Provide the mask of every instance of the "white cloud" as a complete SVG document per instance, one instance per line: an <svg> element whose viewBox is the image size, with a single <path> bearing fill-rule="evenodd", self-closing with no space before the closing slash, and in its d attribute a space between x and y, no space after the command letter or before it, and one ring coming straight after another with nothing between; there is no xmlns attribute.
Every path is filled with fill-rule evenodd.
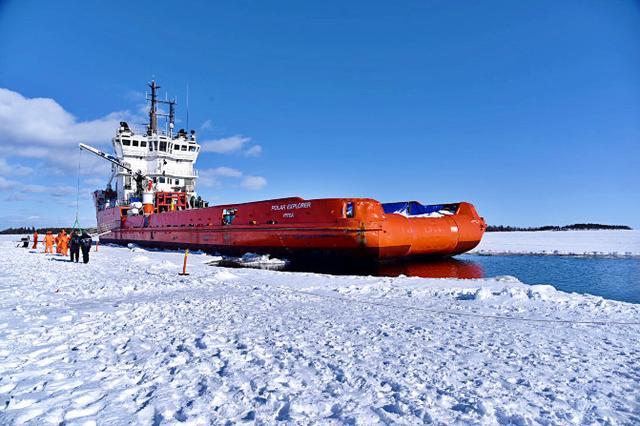
<svg viewBox="0 0 640 426"><path fill-rule="evenodd" d="M216 167L218 168L203 169L199 170L199 185L206 187L220 186L221 184L220 178L225 178L242 179L240 182L240 186L247 189L256 190L260 189L267 185L267 182L265 178L260 176L246 176L239 170L228 167Z"/></svg>
<svg viewBox="0 0 640 426"><path fill-rule="evenodd" d="M23 201L31 198L27 194L43 194L38 196L38 199L42 199L42 196L61 197L67 197L77 192L76 188L71 186L55 184L49 186L40 184L26 183L14 180L10 180L0 176L0 190L1 190L7 193L6 201Z"/></svg>
<svg viewBox="0 0 640 426"><path fill-rule="evenodd" d="M236 169L228 167L217 167L219 168L211 169L214 174L218 176L231 177L240 177L243 175L242 172Z"/></svg>
<svg viewBox="0 0 640 426"><path fill-rule="evenodd" d="M93 187L101 186L106 184L107 180L106 176L101 178L100 177L96 177L90 178L84 180L84 184Z"/></svg>
<svg viewBox="0 0 640 426"><path fill-rule="evenodd" d="M206 119L200 127L201 131L202 130L212 129L213 128L213 124L211 120L210 119Z"/></svg>
<svg viewBox="0 0 640 426"><path fill-rule="evenodd" d="M25 185L20 185L19 191L23 192L30 193L46 193L51 191L55 188L37 184L27 184Z"/></svg>
<svg viewBox="0 0 640 426"><path fill-rule="evenodd" d="M14 202L23 201L27 200L27 198L24 194L16 193L10 193L4 200L8 202ZM1 190L1 186L0 188Z"/></svg>
<svg viewBox="0 0 640 426"><path fill-rule="evenodd" d="M77 149L79 142L101 145L109 143L121 120L136 121L140 118L127 111L114 112L96 120L80 121L51 98L27 98L19 93L0 87L0 144L4 149L4 153L9 155L28 158L40 158L46 160L46 165L39 168L39 172L69 173L77 168ZM24 175L28 174L30 167L18 167L18 173ZM99 159L85 160L84 161L91 164L91 169L95 170L93 166L98 164Z"/></svg>
<svg viewBox="0 0 640 426"><path fill-rule="evenodd" d="M247 176L241 181L241 186L247 189L253 190L257 190L261 189L267 185L267 181L264 177L260 176Z"/></svg>
<svg viewBox="0 0 640 426"><path fill-rule="evenodd" d="M76 145L81 141L89 143L105 143L111 138L118 126L119 122L130 115L127 111L114 112L96 120L84 121L78 121L75 116L68 112L54 100L49 98L27 98L16 92L0 87L0 140L3 144L20 145L26 143L49 147Z"/></svg>
<svg viewBox="0 0 640 426"><path fill-rule="evenodd" d="M257 157L261 155L262 151L262 146L260 145L255 145L246 150L244 155L252 157Z"/></svg>
<svg viewBox="0 0 640 426"><path fill-rule="evenodd" d="M11 164L7 163L6 159L0 157L0 175L26 176L32 173L33 169L30 167L24 166L20 164Z"/></svg>
<svg viewBox="0 0 640 426"><path fill-rule="evenodd" d="M203 141L200 145L203 152L211 152L223 154L227 154L237 152L243 149L244 147L251 139L247 137L240 135L236 135L229 137L220 139Z"/></svg>
<svg viewBox="0 0 640 426"><path fill-rule="evenodd" d="M3 155L8 156L42 160L35 164L11 164L4 158L0 158L0 189L8 191L7 197L21 198L28 194L45 194L51 196L65 196L76 192L74 187L55 185L49 186L12 180L14 177L31 175L37 171L38 175L56 174L62 177L75 179L78 174L90 177L82 181L87 185L94 186L101 183L108 176L110 168L109 164L87 153L79 153L78 142L96 145L107 145L115 133L120 121L136 122L143 121L142 113L125 111L114 112L93 120L82 121L66 110L54 100L49 98L28 98L17 92L4 88L0 88L0 144L3 148ZM249 146L251 138L239 134L230 137L201 142L202 151L224 154L241 153L247 156L259 156L263 148L259 145ZM259 176L245 176L241 171L227 167L200 170L200 184L207 186L220 185L220 179L239 179L240 186L249 189L260 189L266 185L266 179ZM132 93L128 95L133 100L140 100L140 94ZM213 125L209 119L202 124L202 129Z"/></svg>
<svg viewBox="0 0 640 426"><path fill-rule="evenodd" d="M239 170L233 168L221 166L222 167L203 169L199 169L199 185L210 187L215 186L219 186L220 182L218 178L239 178L243 176L243 173Z"/></svg>
<svg viewBox="0 0 640 426"><path fill-rule="evenodd" d="M5 190L13 188L15 184L15 182L9 180L1 176L0 177L0 190Z"/></svg>

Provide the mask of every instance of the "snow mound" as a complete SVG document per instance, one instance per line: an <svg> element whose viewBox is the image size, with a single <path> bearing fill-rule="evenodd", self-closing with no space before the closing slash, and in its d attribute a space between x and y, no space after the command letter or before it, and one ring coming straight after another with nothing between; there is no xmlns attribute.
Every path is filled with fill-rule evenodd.
<svg viewBox="0 0 640 426"><path fill-rule="evenodd" d="M220 271L215 274L214 274L213 278L220 281L234 280L239 278L238 276L228 271Z"/></svg>
<svg viewBox="0 0 640 426"><path fill-rule="evenodd" d="M558 292L553 286L549 285L530 285L527 291L527 294L530 299L539 300L552 300L556 296Z"/></svg>
<svg viewBox="0 0 640 426"><path fill-rule="evenodd" d="M480 287L474 294L474 300L485 300L491 297L492 297L493 293L492 292L489 288L485 287Z"/></svg>

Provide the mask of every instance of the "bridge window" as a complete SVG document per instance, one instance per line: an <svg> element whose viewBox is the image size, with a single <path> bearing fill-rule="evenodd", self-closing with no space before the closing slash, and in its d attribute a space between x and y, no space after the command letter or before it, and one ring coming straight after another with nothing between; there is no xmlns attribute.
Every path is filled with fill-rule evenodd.
<svg viewBox="0 0 640 426"><path fill-rule="evenodd" d="M147 142L145 141L140 141L140 146L144 148L145 147L147 146Z"/></svg>
<svg viewBox="0 0 640 426"><path fill-rule="evenodd" d="M163 177L159 177L158 179L159 183L165 183L165 178Z"/></svg>
<svg viewBox="0 0 640 426"><path fill-rule="evenodd" d="M181 147L181 151L187 151L187 147L186 145L182 145Z"/></svg>
<svg viewBox="0 0 640 426"><path fill-rule="evenodd" d="M130 144L130 140L126 139L122 139L122 145L127 146L131 145Z"/></svg>
<svg viewBox="0 0 640 426"><path fill-rule="evenodd" d="M195 147L191 146L190 145L189 150L190 152L194 152L195 151Z"/></svg>
<svg viewBox="0 0 640 426"><path fill-rule="evenodd" d="M132 142L132 146L137 147L138 147L139 143L139 141L137 140L133 140Z"/></svg>
<svg viewBox="0 0 640 426"><path fill-rule="evenodd" d="M167 142L163 141L161 141L159 146L159 150L162 151L167 151Z"/></svg>

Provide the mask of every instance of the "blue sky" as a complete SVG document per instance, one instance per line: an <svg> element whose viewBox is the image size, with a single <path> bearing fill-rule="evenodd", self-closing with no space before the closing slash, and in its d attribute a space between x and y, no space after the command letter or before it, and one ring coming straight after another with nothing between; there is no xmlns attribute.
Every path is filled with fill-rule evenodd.
<svg viewBox="0 0 640 426"><path fill-rule="evenodd" d="M178 96L179 127L184 126L186 85L190 87L190 125L209 150L197 164L207 177L199 192L215 204L296 195L307 197L359 196L394 201L413 199L428 203L470 200L490 224L535 225L587 222L621 223L640 228L640 191L640 4L632 1L514 1L318 2L205 2L187 5L175 2L48 2L0 0L0 197L3 201L0 227L16 225L72 224L75 214L78 154L75 145L79 139L107 148L118 118L139 119L146 82L154 76L170 96ZM108 168L82 154L80 213L84 223L95 221L89 191L108 179Z"/></svg>

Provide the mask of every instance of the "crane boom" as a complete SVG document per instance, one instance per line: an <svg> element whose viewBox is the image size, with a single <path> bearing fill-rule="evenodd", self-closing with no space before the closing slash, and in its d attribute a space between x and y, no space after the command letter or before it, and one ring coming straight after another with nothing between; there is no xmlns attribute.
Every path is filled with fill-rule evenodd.
<svg viewBox="0 0 640 426"><path fill-rule="evenodd" d="M125 166L122 162L115 157L100 150L91 146L79 142L80 149L83 149L114 164L132 173L134 171L129 167Z"/></svg>

